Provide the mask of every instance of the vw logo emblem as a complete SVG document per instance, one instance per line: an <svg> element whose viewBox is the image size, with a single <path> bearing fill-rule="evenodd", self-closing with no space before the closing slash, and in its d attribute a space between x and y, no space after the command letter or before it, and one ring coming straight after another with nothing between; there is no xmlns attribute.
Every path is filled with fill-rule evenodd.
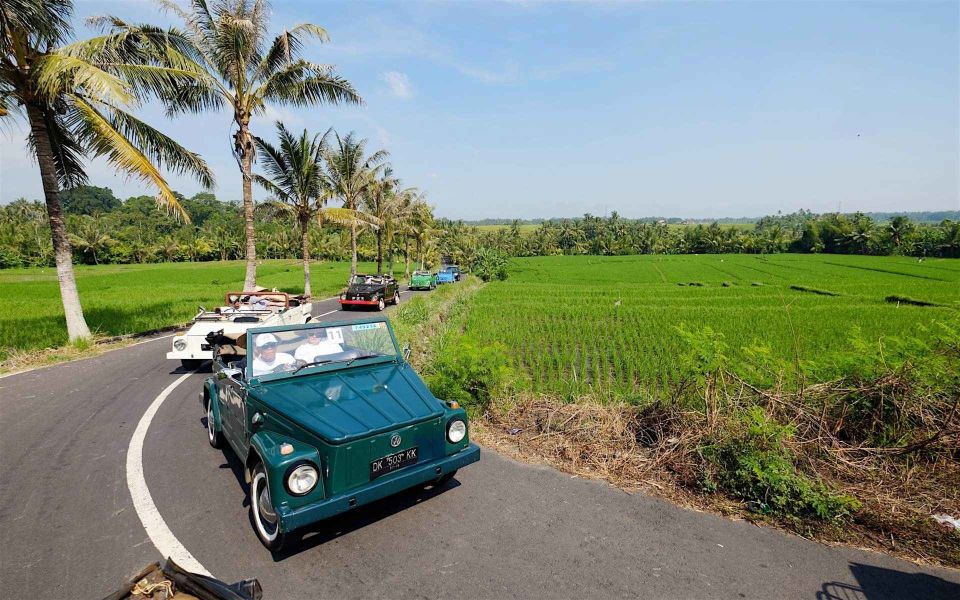
<svg viewBox="0 0 960 600"><path fill-rule="evenodd" d="M394 434L390 439L390 445L395 448L399 446L402 440L400 435L398 434Z"/></svg>

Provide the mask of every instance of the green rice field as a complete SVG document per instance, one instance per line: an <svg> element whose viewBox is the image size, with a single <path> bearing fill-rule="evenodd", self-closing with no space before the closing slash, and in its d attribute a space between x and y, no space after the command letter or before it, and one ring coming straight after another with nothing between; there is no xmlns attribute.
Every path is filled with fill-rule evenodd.
<svg viewBox="0 0 960 600"><path fill-rule="evenodd" d="M489 283L473 297L463 336L483 344L502 343L509 351L515 364L530 375L536 390L563 393L604 390L629 395L671 386L678 376L678 357L685 349L676 327L698 330L708 326L723 335L733 357L755 342L768 347L773 355L788 361L812 359L847 345L852 329L857 326L866 340L905 335L925 336L924 328L939 320L955 319L960 311L960 260L943 259L918 262L916 258L786 254L782 255L708 255L605 257L588 256L527 258L512 260L509 280ZM936 305L920 306L886 300L891 295Z"/></svg>
<svg viewBox="0 0 960 600"><path fill-rule="evenodd" d="M103 335L119 335L156 329L188 321L196 314L198 305L210 307L222 304L225 292L240 289L244 275L244 261L217 262L128 265L74 266L85 317L91 330ZM55 268L35 269L0 270L0 361L13 350L32 350L66 344L67 337ZM301 294L303 287L302 262L294 260L267 260L258 265L258 285ZM311 281L314 298L324 298L336 294L345 285L349 272L349 262L324 262L312 264ZM375 268L372 263L361 263L360 270Z"/></svg>

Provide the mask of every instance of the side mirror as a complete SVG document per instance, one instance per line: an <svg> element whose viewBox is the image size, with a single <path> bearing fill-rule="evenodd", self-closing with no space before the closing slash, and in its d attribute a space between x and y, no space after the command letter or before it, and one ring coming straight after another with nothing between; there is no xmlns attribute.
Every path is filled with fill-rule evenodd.
<svg viewBox="0 0 960 600"><path fill-rule="evenodd" d="M224 368L218 372L218 379L224 379L229 378L234 380L238 380L242 379L242 370L237 368Z"/></svg>
<svg viewBox="0 0 960 600"><path fill-rule="evenodd" d="M409 344L407 344L403 349L403 355L404 361L408 361L411 354L411 348Z"/></svg>

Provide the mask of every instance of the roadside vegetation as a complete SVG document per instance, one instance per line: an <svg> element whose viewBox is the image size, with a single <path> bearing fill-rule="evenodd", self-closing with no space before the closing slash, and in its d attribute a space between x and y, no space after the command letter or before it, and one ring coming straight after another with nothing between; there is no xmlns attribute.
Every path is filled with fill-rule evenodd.
<svg viewBox="0 0 960 600"><path fill-rule="evenodd" d="M440 397L460 400L475 417L475 437L517 457L537 459L576 474L603 478L626 489L645 489L687 504L786 528L808 537L871 547L922 560L960 566L960 533L931 519L936 514L960 515L960 406L960 275L956 261L914 261L894 258L776 256L727 256L718 257L546 258L513 260L509 280L489 283L430 318L431 324L412 338L428 349L421 367L432 390ZM940 306L895 305L885 300L890 290L936 300ZM790 288L796 286L837 291L835 297ZM702 286L677 286L696 279Z"/></svg>

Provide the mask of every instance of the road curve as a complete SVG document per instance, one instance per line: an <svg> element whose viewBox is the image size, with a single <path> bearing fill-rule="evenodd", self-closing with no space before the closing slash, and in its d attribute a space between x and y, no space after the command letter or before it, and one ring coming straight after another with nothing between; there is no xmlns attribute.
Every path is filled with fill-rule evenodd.
<svg viewBox="0 0 960 600"><path fill-rule="evenodd" d="M196 396L206 374L199 372L175 387L158 410L143 443L143 471L154 503L177 540L212 574L227 581L259 577L267 598L471 597L490 598L566 597L883 599L888 598L960 598L960 571L921 567L880 554L822 545L782 533L687 510L641 494L630 495L600 482L576 479L548 468L524 465L485 450L481 462L466 469L444 489L414 490L360 509L310 530L287 554L273 556L260 545L248 521L245 489L236 459L207 445ZM126 451L135 427L153 400L183 372L164 357L169 339L146 342L93 358L0 378L0 598L102 598L147 563L160 558L135 512L126 481ZM335 301L317 302L315 315L337 310ZM334 311L323 319L343 317Z"/></svg>

